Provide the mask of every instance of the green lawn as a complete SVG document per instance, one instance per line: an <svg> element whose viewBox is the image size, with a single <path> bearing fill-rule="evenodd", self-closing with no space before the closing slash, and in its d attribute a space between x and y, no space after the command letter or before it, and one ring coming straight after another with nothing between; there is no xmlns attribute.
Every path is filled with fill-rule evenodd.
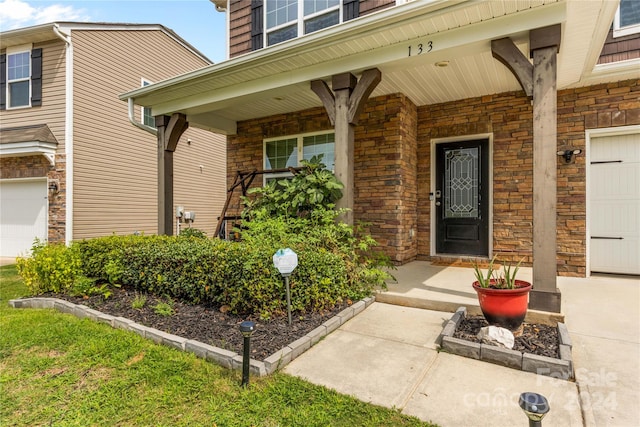
<svg viewBox="0 0 640 427"><path fill-rule="evenodd" d="M392 410L371 405L284 374L252 379L248 389L240 387L240 373L230 371L185 353L147 341L137 335L51 310L11 309L7 300L25 295L27 291L16 272L15 266L3 266L0 272L0 425L25 426L42 425L67 426L175 426L416 426L429 425Z"/></svg>

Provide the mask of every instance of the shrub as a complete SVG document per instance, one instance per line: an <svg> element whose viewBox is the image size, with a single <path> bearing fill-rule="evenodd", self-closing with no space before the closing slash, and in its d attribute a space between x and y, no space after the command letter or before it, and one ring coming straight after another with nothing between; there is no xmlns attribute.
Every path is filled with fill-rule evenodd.
<svg viewBox="0 0 640 427"><path fill-rule="evenodd" d="M82 281L86 280L82 273L80 253L74 248L59 244L47 244L36 239L32 247L32 255L28 258L16 258L17 269L29 291L33 294L39 294L47 292L67 292L71 290L77 280Z"/></svg>
<svg viewBox="0 0 640 427"><path fill-rule="evenodd" d="M159 238L155 236L134 235L118 236L114 235L103 237L79 241L72 244L76 247L80 254L82 265L82 269L85 275L100 281L114 284L119 283L125 268L125 264L122 264L123 254L134 249L134 248L146 245L148 241Z"/></svg>
<svg viewBox="0 0 640 427"><path fill-rule="evenodd" d="M203 238L207 238L207 237L205 232L201 230L196 228L188 227L189 228L184 228L180 230L180 232L179 237L188 238L188 237Z"/></svg>
<svg viewBox="0 0 640 427"><path fill-rule="evenodd" d="M253 199L243 198L244 202L247 206L244 215L250 218L253 211L264 209L271 216L303 216L315 210L325 210L329 207L333 207L336 201L342 197L343 184L326 167L321 161L322 156L315 156L308 160L302 160L301 163L303 168L290 179L283 179L271 181L263 187L250 189L247 193L258 196Z"/></svg>

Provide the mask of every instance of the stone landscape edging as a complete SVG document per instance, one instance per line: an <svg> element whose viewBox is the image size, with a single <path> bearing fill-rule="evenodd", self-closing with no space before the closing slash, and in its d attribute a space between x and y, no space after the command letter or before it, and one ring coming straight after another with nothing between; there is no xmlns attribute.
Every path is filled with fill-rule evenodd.
<svg viewBox="0 0 640 427"><path fill-rule="evenodd" d="M234 352L168 333L136 323L126 318L109 315L80 304L76 304L56 298L42 297L32 297L34 298L13 299L8 302L14 308L26 308L55 309L63 313L71 314L79 318L88 318L94 321L107 324L113 328L126 330L134 332L146 339L183 351L192 353L196 356L230 369L242 370L243 356ZM264 376L269 375L282 368L356 315L361 312L375 301L375 296L363 299L346 308L307 334L261 361L250 359L250 373L257 376Z"/></svg>
<svg viewBox="0 0 640 427"><path fill-rule="evenodd" d="M489 362L516 369L543 375L567 380L574 379L574 372L571 351L572 345L566 324L559 322L557 323L559 343L559 359L531 354L501 347L454 338L453 336L460 323L466 316L467 311L466 307L459 307L450 319L445 324L441 333L437 339L437 343L443 350L453 354Z"/></svg>

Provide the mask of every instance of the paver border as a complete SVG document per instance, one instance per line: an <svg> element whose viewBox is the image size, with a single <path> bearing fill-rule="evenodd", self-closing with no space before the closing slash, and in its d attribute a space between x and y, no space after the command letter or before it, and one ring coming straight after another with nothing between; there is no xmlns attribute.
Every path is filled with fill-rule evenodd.
<svg viewBox="0 0 640 427"><path fill-rule="evenodd" d="M79 318L88 318L94 321L109 324L112 328L131 331L158 344L164 345L190 353L229 369L241 370L243 356L234 352L168 333L142 325L125 318L112 316L90 308L84 305L75 304L61 299L44 297L35 297L31 298L13 299L8 302L14 308L25 308L54 309L60 312L73 315ZM359 301L343 310L304 336L289 344L261 361L250 359L250 373L256 376L267 376L281 369L332 332L369 306L375 301L375 295Z"/></svg>
<svg viewBox="0 0 640 427"><path fill-rule="evenodd" d="M436 342L441 349L449 353L480 360L516 369L561 379L570 380L575 378L571 351L572 345L568 330L565 324L561 322L557 323L559 343L559 352L560 358L554 358L530 354L486 344L472 342L452 337L460 323L467 315L467 310L464 306L458 308L451 318L444 325L442 331L438 337Z"/></svg>

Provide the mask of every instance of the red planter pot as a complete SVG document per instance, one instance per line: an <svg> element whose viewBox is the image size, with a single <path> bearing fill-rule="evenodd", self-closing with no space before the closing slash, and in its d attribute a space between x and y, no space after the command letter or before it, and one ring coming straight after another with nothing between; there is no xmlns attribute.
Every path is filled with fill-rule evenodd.
<svg viewBox="0 0 640 427"><path fill-rule="evenodd" d="M473 283L473 287L476 291L478 295L479 304L485 318L489 324L506 328L511 330L515 330L521 325L525 318L528 306L528 296L532 286L529 282L516 280L516 289L504 289L482 288L477 281Z"/></svg>

